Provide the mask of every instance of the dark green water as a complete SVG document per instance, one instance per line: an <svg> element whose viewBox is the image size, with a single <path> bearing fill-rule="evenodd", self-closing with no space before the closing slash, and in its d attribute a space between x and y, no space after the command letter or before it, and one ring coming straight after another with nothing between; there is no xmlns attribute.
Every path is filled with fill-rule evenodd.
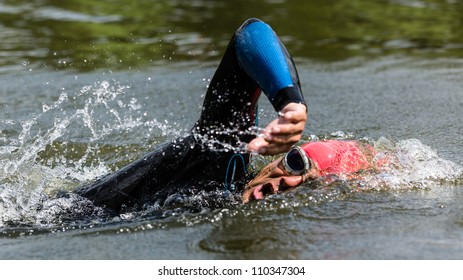
<svg viewBox="0 0 463 280"><path fill-rule="evenodd" d="M463 95L461 74L463 69L463 1L450 0L444 1L240 1L1 1L0 6L0 180L0 259L461 259L463 255L463 185L461 144ZM186 132L199 116L204 92L233 31L248 17L259 17L272 25L295 57L309 109L309 119L303 138L340 138L369 139L385 153L394 154L398 164L377 174L366 174L361 181L309 184L291 192L244 206L219 194L203 194L177 199L177 203L154 205L146 210L108 218L96 208L77 198L50 199L59 190L69 190L136 159L159 144ZM262 126L275 115L264 97L260 105L260 122ZM257 169L271 159L258 156L252 164Z"/></svg>

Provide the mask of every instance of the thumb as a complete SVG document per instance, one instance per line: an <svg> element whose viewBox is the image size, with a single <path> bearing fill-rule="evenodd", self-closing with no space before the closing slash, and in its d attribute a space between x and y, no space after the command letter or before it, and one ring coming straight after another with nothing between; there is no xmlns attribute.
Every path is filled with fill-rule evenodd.
<svg viewBox="0 0 463 280"><path fill-rule="evenodd" d="M262 137L258 137L249 142L248 147L248 151L253 152L259 152L259 150L268 145L270 144Z"/></svg>

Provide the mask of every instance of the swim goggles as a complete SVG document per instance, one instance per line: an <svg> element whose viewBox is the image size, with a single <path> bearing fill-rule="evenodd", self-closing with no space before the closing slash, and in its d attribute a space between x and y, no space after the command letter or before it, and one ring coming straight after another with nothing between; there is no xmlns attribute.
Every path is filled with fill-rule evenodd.
<svg viewBox="0 0 463 280"><path fill-rule="evenodd" d="M292 175L300 175L305 173L309 170L310 170L312 164L310 159L307 156L305 152L302 148L298 147L296 147L292 149L287 153L286 154L283 159L283 165L286 171Z"/></svg>

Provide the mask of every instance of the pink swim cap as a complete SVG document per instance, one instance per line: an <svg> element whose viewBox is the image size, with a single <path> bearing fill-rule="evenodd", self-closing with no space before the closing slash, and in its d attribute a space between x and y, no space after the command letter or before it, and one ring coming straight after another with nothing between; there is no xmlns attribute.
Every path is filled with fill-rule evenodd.
<svg viewBox="0 0 463 280"><path fill-rule="evenodd" d="M344 174L356 172L363 169L371 168L371 165L366 155L362 151L356 141L348 141L328 140L321 142L310 142L302 145L301 147L309 158L318 166L321 175L336 174Z"/></svg>
<svg viewBox="0 0 463 280"><path fill-rule="evenodd" d="M329 168L333 166L336 155L336 151L335 150L329 142L310 142L305 144L300 147L306 152L306 154L313 162L317 164L319 170L324 170Z"/></svg>

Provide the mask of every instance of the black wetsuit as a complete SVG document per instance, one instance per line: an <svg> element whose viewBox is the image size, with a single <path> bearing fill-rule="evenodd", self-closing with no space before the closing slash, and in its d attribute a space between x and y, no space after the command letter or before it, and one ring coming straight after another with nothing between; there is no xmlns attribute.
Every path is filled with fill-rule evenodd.
<svg viewBox="0 0 463 280"><path fill-rule="evenodd" d="M206 94L200 118L187 136L176 139L160 146L152 152L114 173L106 176L90 185L79 188L76 193L93 201L95 205L102 206L109 210L118 211L124 206L142 205L160 197L165 197L179 188L191 187L197 182L217 182L215 186L224 184L229 162L238 153L229 148L254 139L254 135L248 132L255 124L257 102L262 90L278 112L290 102L305 103L296 69L288 52L270 26L257 19L248 19L234 34L227 48L223 58L211 81ZM233 173L235 180L244 179L245 173L242 166ZM242 164L248 164L249 154L239 151Z"/></svg>

